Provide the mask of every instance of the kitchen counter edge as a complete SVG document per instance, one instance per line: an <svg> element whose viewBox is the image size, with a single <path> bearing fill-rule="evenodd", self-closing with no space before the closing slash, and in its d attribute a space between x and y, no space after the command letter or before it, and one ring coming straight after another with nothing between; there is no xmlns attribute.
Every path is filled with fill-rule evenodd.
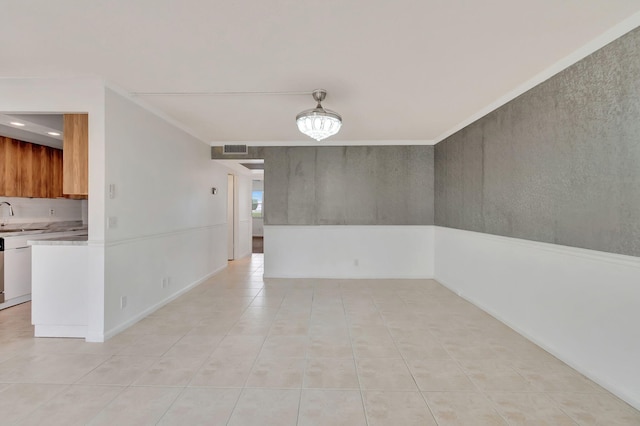
<svg viewBox="0 0 640 426"><path fill-rule="evenodd" d="M73 235L75 236L57 237L53 237L48 239L28 240L28 244L32 246L39 245L74 245L79 246L88 245L88 235Z"/></svg>

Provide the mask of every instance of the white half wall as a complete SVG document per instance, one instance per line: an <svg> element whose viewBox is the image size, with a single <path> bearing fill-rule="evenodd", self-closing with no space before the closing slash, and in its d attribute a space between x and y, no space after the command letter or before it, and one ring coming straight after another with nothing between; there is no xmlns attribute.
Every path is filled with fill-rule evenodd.
<svg viewBox="0 0 640 426"><path fill-rule="evenodd" d="M633 257L440 227L435 227L435 276L436 280L505 323L566 363L640 410L640 404L640 313L640 259Z"/></svg>
<svg viewBox="0 0 640 426"><path fill-rule="evenodd" d="M265 277L294 278L306 277L320 278L434 278L434 259L433 226L268 226L264 227Z"/></svg>
<svg viewBox="0 0 640 426"><path fill-rule="evenodd" d="M88 297L89 289L87 285L89 262L89 252L87 245L32 245L32 264L38 266L32 269L32 321L35 326L35 337L66 337L87 338L88 331L89 309Z"/></svg>

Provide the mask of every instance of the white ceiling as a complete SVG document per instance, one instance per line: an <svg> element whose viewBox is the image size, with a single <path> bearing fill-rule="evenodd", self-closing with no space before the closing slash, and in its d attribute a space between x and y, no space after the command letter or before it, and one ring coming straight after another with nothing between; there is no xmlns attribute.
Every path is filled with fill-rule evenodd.
<svg viewBox="0 0 640 426"><path fill-rule="evenodd" d="M223 1L185 0L85 1L69 0L2 0L0 15L0 77L99 76L129 92L309 92L316 88L328 89L325 106L343 115L344 126L331 143L362 143L366 141L437 141L525 88L526 84L574 54L600 42L617 27L626 31L640 23L640 0L456 0L336 1L283 0ZM202 140L215 144L231 141L254 143L315 143L297 132L294 117L300 111L315 106L310 95L219 95L211 96L140 96L144 101L169 116Z"/></svg>
<svg viewBox="0 0 640 426"><path fill-rule="evenodd" d="M0 113L0 135L28 142L60 149L63 149L63 115L59 114L6 114ZM54 132L59 135L52 135L48 132Z"/></svg>

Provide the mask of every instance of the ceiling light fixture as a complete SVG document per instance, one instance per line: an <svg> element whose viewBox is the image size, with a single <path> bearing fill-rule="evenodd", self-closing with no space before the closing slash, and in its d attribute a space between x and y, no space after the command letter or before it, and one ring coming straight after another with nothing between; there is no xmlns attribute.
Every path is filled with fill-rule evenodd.
<svg viewBox="0 0 640 426"><path fill-rule="evenodd" d="M54 136L60 136L60 133L51 131L46 133L49 135Z"/></svg>
<svg viewBox="0 0 640 426"><path fill-rule="evenodd" d="M16 122L10 122L11 125L19 127L24 127L25 125L24 123Z"/></svg>
<svg viewBox="0 0 640 426"><path fill-rule="evenodd" d="M317 104L316 108L307 110L300 113L296 116L296 120L298 128L301 132L317 141L322 140L336 134L340 130L342 123L342 119L340 115L332 111L323 108L321 102L325 99L327 92L323 89L317 89L312 92L312 95Z"/></svg>

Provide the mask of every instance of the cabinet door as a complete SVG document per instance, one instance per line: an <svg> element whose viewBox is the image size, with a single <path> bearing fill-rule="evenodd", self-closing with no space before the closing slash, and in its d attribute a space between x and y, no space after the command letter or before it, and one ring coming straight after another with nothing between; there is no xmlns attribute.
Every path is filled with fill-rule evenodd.
<svg viewBox="0 0 640 426"><path fill-rule="evenodd" d="M52 159L51 152L51 148L44 146L36 145L32 145L32 166L33 186L31 191L32 197L45 198L49 197L51 183L51 165Z"/></svg>
<svg viewBox="0 0 640 426"><path fill-rule="evenodd" d="M34 172L34 144L19 141L20 169L18 173L19 182L19 197L35 197L34 193L35 189Z"/></svg>
<svg viewBox="0 0 640 426"><path fill-rule="evenodd" d="M6 195L7 177L6 157L6 150L7 138L0 136L0 196Z"/></svg>
<svg viewBox="0 0 640 426"><path fill-rule="evenodd" d="M63 157L62 150L51 148L51 182L50 191L47 197L50 198L57 198L63 196Z"/></svg>
<svg viewBox="0 0 640 426"><path fill-rule="evenodd" d="M88 195L88 114L64 114L64 138L63 155L63 193L71 195Z"/></svg>
<svg viewBox="0 0 640 426"><path fill-rule="evenodd" d="M21 163L22 159L20 142L6 137L2 139L4 140L1 160L3 163L3 172L0 184L2 191L1 195L9 197L19 197L21 193L21 172Z"/></svg>
<svg viewBox="0 0 640 426"><path fill-rule="evenodd" d="M4 251L5 269L5 300L9 300L18 297L26 295L31 293L31 247L26 247L22 248L12 249Z"/></svg>
<svg viewBox="0 0 640 426"><path fill-rule="evenodd" d="M56 198L63 196L62 188L63 178L63 156L61 150L4 137L0 137L0 196L17 197Z"/></svg>

